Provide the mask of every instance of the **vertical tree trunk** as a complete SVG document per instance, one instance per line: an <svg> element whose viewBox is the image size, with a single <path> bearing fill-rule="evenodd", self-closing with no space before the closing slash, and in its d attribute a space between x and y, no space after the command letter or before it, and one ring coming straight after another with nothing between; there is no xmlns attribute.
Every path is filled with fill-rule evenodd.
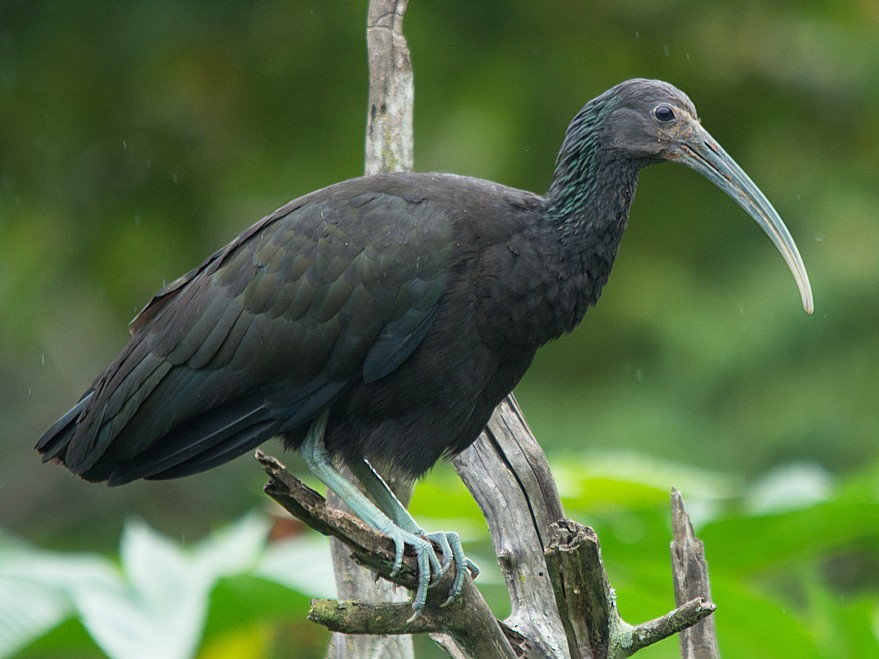
<svg viewBox="0 0 879 659"><path fill-rule="evenodd" d="M411 170L413 165L413 120L414 86L410 56L402 31L402 21L409 0L370 0L366 27L369 73L369 99L365 148L365 174ZM336 538L331 543L338 598L371 602L402 602L409 598L408 591L375 576L372 572L356 564L350 557L350 550ZM414 655L411 635L382 636L368 635L350 635L334 633L327 656L333 659L389 658L396 659L411 659ZM398 498L406 505L411 496L412 486L388 481ZM344 507L340 498L331 493L327 498L333 506Z"/></svg>

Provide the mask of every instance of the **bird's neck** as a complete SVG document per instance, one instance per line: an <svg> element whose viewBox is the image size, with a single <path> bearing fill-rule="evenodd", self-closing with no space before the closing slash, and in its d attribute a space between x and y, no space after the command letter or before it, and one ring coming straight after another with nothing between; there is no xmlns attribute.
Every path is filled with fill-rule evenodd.
<svg viewBox="0 0 879 659"><path fill-rule="evenodd" d="M611 140L604 129L607 116L613 110L613 99L603 95L588 104L574 119L568 129L557 159L552 181L547 197L548 207L547 218L558 223L566 234L582 235L614 233L619 238L624 230L637 182L638 173L644 164L625 155L611 145Z"/></svg>
<svg viewBox="0 0 879 659"><path fill-rule="evenodd" d="M610 274L628 218L630 207L635 195L640 164L623 158L614 150L602 148L599 131L592 131L586 136L568 133L558 158L553 180L547 198L546 220L555 227L554 235L560 247L558 276L568 290L559 298L557 311L563 324L562 331L570 331L581 320L587 309L597 303Z"/></svg>
<svg viewBox="0 0 879 659"><path fill-rule="evenodd" d="M566 241L572 239L576 241L593 236L614 237L618 243L626 226L630 208L636 189L638 176L641 166L637 163L614 159L612 154L599 154L571 163L558 163L547 199L548 204L547 219L557 224Z"/></svg>

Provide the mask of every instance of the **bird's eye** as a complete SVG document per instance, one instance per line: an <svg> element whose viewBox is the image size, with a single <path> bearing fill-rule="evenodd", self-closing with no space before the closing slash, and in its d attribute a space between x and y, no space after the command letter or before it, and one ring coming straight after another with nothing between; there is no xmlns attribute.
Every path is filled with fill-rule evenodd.
<svg viewBox="0 0 879 659"><path fill-rule="evenodd" d="M661 123L669 123L675 120L675 114L671 107L667 105L660 105L653 109L654 118Z"/></svg>

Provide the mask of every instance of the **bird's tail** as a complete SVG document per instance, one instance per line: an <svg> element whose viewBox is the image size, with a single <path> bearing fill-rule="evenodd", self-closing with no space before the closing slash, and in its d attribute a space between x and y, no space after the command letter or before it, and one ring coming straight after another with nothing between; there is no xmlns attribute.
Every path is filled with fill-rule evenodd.
<svg viewBox="0 0 879 659"><path fill-rule="evenodd" d="M53 461L54 460L66 465L66 455L67 449L75 434L77 422L88 404L94 392L93 388L89 389L83 396L78 403L53 424L42 436L35 446L35 450L41 454L43 462Z"/></svg>

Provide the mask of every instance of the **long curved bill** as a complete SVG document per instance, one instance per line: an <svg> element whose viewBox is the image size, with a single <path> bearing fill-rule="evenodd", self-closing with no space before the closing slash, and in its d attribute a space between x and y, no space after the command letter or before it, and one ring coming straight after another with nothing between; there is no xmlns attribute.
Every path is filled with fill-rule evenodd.
<svg viewBox="0 0 879 659"><path fill-rule="evenodd" d="M794 241L782 220L769 201L743 170L701 126L693 122L691 136L681 143L673 159L695 170L707 178L720 188L752 216L772 241L783 257L794 277L800 292L804 309L809 314L813 313L814 306L811 288L806 270Z"/></svg>

